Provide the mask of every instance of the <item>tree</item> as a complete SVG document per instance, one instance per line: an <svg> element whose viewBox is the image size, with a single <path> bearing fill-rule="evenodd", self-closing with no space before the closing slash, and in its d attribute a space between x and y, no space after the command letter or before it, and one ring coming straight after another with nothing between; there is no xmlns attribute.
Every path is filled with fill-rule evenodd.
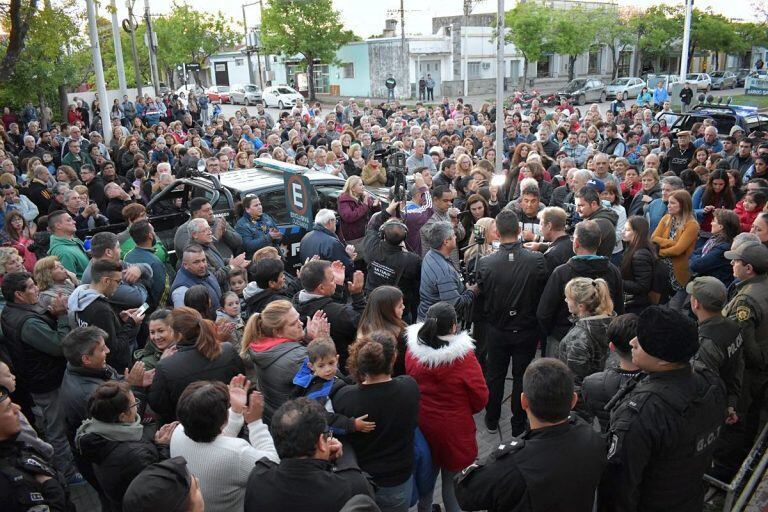
<svg viewBox="0 0 768 512"><path fill-rule="evenodd" d="M61 6L44 8L38 11L29 24L26 41L12 72L3 84L0 99L19 106L28 101L38 104L45 115L47 104L55 104L59 87L75 85L85 76L91 64L90 56L82 41L69 36L78 32L84 20L83 12L72 2Z"/></svg>
<svg viewBox="0 0 768 512"><path fill-rule="evenodd" d="M201 66L207 58L225 48L232 48L241 42L242 36L239 31L233 31L234 21L220 12L214 15L198 11L183 3L173 3L170 14L157 18L153 23L153 30L157 33L158 47L158 67L163 69L171 76L176 66L186 63L195 63ZM194 71L195 81L198 85L203 83L198 71Z"/></svg>
<svg viewBox="0 0 768 512"><path fill-rule="evenodd" d="M636 57L634 75L639 76L642 72L641 64L644 54L653 57L666 55L671 44L678 39L683 32L682 25L676 15L681 9L662 5L651 7L641 14L632 17L629 21L629 25L633 30L636 36L635 43L638 49Z"/></svg>
<svg viewBox="0 0 768 512"><path fill-rule="evenodd" d="M546 36L549 32L550 18L550 11L541 5L536 3L520 2L512 9L505 13L505 26L509 28L505 37L506 41L514 44L523 56L523 71L520 78L520 88L525 90L528 63L540 60L543 54L548 51Z"/></svg>
<svg viewBox="0 0 768 512"><path fill-rule="evenodd" d="M0 45L0 49L4 50L4 54L0 64L0 84L8 81L14 72L26 43L31 21L37 12L37 0L10 0L6 6L4 0L0 5L0 26L10 27L8 36Z"/></svg>
<svg viewBox="0 0 768 512"><path fill-rule="evenodd" d="M314 66L316 62L337 63L336 52L342 46L358 38L350 31L343 28L339 12L333 9L332 0L306 0L302 1L282 0L271 0L268 6L264 8L262 22L262 41L265 53L281 54L288 57L301 56L301 62L307 69L310 102L315 100Z"/></svg>
<svg viewBox="0 0 768 512"><path fill-rule="evenodd" d="M619 62L621 58L621 53L635 42L635 32L631 26L628 19L617 18L617 13L614 11L602 10L592 14L595 23L601 27L597 32L597 42L606 46L611 50L612 60L612 79L617 77Z"/></svg>
<svg viewBox="0 0 768 512"><path fill-rule="evenodd" d="M553 34L551 44L554 52L567 55L569 59L568 74L569 81L574 78L574 65L578 56L586 52L594 44L598 30L598 26L594 21L594 13L579 6L574 8L553 11L553 21L550 29Z"/></svg>
<svg viewBox="0 0 768 512"><path fill-rule="evenodd" d="M737 35L730 20L721 15L714 14L710 11L702 11L695 8L692 12L690 46L686 71L689 70L696 49L711 51L715 52L716 58L716 66L719 67L718 56L720 51L729 52L738 46L736 40ZM680 24L684 23L684 13L678 14Z"/></svg>

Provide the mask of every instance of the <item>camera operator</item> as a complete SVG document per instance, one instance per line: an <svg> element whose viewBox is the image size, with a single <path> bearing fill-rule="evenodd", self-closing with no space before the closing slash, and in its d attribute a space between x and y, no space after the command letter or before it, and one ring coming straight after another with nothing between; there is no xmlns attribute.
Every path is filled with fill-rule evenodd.
<svg viewBox="0 0 768 512"><path fill-rule="evenodd" d="M456 251L457 243L454 228L449 222L434 222L426 232L426 245L430 248L424 258L421 270L420 297L420 303L418 309L418 320L422 321L431 305L443 301L452 305L460 317L465 316L469 312L471 304L479 293L479 288L477 284L466 287L462 282L460 274L453 265L450 259L451 254Z"/></svg>
<svg viewBox="0 0 768 512"><path fill-rule="evenodd" d="M408 251L405 246L405 240L410 230L406 223L395 217L399 203L392 201L386 210L376 213L368 223L366 235L364 241L364 255L367 266L367 278L365 288L366 296L378 286L389 285L397 287L403 292L405 309L404 320L409 322L416 318L416 311L419 300L419 289L421 273L421 259L418 255Z"/></svg>
<svg viewBox="0 0 768 512"><path fill-rule="evenodd" d="M512 435L518 435L526 429L526 417L521 408L520 397L523 373L534 357L541 334L536 318L535 312L547 279L546 261L541 253L525 250L520 239L521 229L517 215L513 211L505 209L495 218L501 244L498 252L480 259L478 271L478 285L483 294L494 299L484 302L488 324L486 340L487 354L487 378L489 390L489 400L486 409L485 424L490 433L497 431L510 357L513 365L512 420Z"/></svg>

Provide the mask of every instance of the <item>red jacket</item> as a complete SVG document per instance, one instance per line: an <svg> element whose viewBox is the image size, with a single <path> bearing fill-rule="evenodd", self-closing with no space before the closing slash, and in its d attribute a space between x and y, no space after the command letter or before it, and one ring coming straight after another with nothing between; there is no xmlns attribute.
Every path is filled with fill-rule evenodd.
<svg viewBox="0 0 768 512"><path fill-rule="evenodd" d="M429 444L434 465L452 471L458 471L472 464L477 457L476 428L473 416L484 408L488 400L488 391L482 371L474 353L474 342L466 332L446 337L449 341L448 345L435 350L418 341L418 332L423 323L408 326L407 334L406 373L417 381L421 395L419 419L419 426Z"/></svg>
<svg viewBox="0 0 768 512"><path fill-rule="evenodd" d="M734 212L738 215L740 222L742 232L749 232L754 221L761 212L761 209L757 208L753 211L749 212L745 210L743 204L743 200L738 202L734 208Z"/></svg>

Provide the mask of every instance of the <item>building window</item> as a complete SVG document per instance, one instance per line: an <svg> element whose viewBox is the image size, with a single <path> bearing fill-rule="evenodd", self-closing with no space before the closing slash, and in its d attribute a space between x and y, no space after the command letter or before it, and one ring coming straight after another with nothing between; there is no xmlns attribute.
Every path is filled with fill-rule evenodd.
<svg viewBox="0 0 768 512"><path fill-rule="evenodd" d="M244 64L244 59L240 58L236 59L235 60L235 65L238 66L243 66Z"/></svg>
<svg viewBox="0 0 768 512"><path fill-rule="evenodd" d="M545 78L550 76L550 69L552 58L551 53L546 55L542 55L540 59L537 62L537 78Z"/></svg>
<svg viewBox="0 0 768 512"><path fill-rule="evenodd" d="M469 79L480 78L481 68L481 62L478 61L474 62L467 62L467 75Z"/></svg>
<svg viewBox="0 0 768 512"><path fill-rule="evenodd" d="M355 77L354 63L343 63L341 66L341 78L346 79L354 79Z"/></svg>
<svg viewBox="0 0 768 512"><path fill-rule="evenodd" d="M619 60L617 68L617 76L620 77L630 76L630 67L632 52L630 51L621 51L619 56Z"/></svg>
<svg viewBox="0 0 768 512"><path fill-rule="evenodd" d="M315 89L316 93L323 94L327 94L330 92L329 75L329 66L326 64L315 64L314 69L314 77Z"/></svg>
<svg viewBox="0 0 768 512"><path fill-rule="evenodd" d="M600 69L602 53L602 46L594 46L589 50L588 69L588 74L600 74Z"/></svg>

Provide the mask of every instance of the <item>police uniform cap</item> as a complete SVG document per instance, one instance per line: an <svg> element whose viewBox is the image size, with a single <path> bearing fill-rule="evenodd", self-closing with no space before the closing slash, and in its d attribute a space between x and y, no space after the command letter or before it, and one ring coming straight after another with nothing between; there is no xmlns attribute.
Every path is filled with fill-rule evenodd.
<svg viewBox="0 0 768 512"><path fill-rule="evenodd" d="M698 300L707 311L718 311L722 309L727 301L727 291L725 285L719 280L711 276L700 276L689 282L686 287L686 292Z"/></svg>
<svg viewBox="0 0 768 512"><path fill-rule="evenodd" d="M667 307L654 305L647 308L641 313L639 317L636 335L639 344L646 353L661 360L674 363L680 363L688 361L697 351L699 347L698 338L698 330L695 322L684 315Z"/></svg>
<svg viewBox="0 0 768 512"><path fill-rule="evenodd" d="M747 242L731 250L724 253L725 258L731 260L740 260L747 264L752 265L756 272L761 273L768 271L768 249L763 244L756 242Z"/></svg>

